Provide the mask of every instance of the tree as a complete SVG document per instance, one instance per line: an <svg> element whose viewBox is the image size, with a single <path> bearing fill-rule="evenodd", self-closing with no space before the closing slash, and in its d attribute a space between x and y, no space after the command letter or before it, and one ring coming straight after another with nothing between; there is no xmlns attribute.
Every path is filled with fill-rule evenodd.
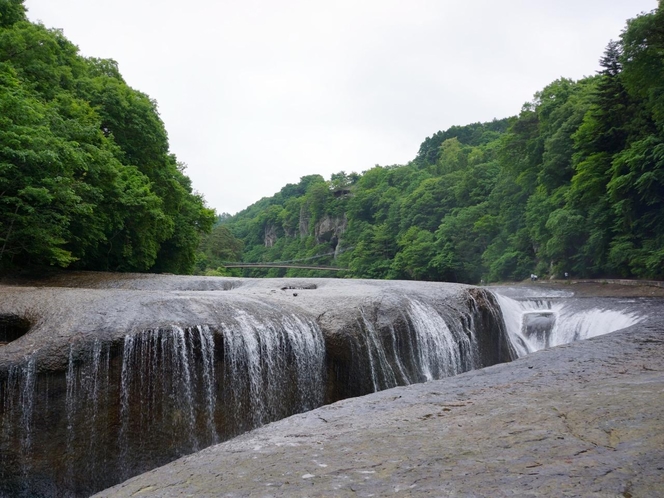
<svg viewBox="0 0 664 498"><path fill-rule="evenodd" d="M8 27L20 21L24 21L26 19L25 14L25 8L23 4L23 0L0 0L0 28Z"/></svg>
<svg viewBox="0 0 664 498"><path fill-rule="evenodd" d="M94 270L187 272L192 270L200 233L210 229L215 214L204 206L203 199L192 191L190 182L168 149L166 134L153 101L143 94L128 87L121 77L114 61L81 58L77 48L58 31L27 22L22 1L0 0L0 269L15 269L30 266L58 266Z"/></svg>

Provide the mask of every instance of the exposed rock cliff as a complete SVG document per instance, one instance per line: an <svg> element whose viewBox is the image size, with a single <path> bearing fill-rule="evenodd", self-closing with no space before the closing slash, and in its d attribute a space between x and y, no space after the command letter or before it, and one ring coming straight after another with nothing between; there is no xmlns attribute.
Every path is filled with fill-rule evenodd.
<svg viewBox="0 0 664 498"><path fill-rule="evenodd" d="M264 247L272 247L276 241L278 237L277 232L277 228L271 224L267 224L264 229Z"/></svg>
<svg viewBox="0 0 664 498"><path fill-rule="evenodd" d="M348 221L345 215L341 217L335 217L325 216L316 223L315 228L315 238L317 244L329 243L332 248L336 249L340 239L346 230Z"/></svg>

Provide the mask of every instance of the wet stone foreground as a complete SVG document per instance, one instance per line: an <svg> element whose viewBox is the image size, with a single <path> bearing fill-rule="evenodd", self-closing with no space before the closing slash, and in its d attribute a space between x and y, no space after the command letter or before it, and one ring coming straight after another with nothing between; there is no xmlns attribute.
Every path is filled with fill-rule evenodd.
<svg viewBox="0 0 664 498"><path fill-rule="evenodd" d="M664 497L664 322L661 299L644 299L641 306L648 318L636 326L603 336L541 351L507 364L502 364L431 382L392 389L339 402L276 422L139 476L96 495L107 497L152 496L475 496L541 496Z"/></svg>

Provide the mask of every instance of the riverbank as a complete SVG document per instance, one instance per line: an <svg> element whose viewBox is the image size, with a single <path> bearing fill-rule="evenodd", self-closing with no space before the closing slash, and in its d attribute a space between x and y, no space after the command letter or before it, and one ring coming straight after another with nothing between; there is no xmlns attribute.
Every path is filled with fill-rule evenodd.
<svg viewBox="0 0 664 498"><path fill-rule="evenodd" d="M570 292L579 297L664 297L664 282L639 280L609 279L573 279L569 280L539 280L534 282L529 280L517 283L511 282L493 284L489 287L524 287L548 289Z"/></svg>

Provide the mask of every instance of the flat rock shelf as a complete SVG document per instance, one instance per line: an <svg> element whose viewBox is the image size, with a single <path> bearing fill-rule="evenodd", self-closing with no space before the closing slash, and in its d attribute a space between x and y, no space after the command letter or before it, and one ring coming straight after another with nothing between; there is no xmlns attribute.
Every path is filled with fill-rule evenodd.
<svg viewBox="0 0 664 498"><path fill-rule="evenodd" d="M284 419L144 474L96 495L101 497L172 496L495 496L663 497L664 493L664 322L659 299L644 300L641 304L648 319L622 331L533 353L508 364L502 364L427 383L395 388L357 398L349 399Z"/></svg>

